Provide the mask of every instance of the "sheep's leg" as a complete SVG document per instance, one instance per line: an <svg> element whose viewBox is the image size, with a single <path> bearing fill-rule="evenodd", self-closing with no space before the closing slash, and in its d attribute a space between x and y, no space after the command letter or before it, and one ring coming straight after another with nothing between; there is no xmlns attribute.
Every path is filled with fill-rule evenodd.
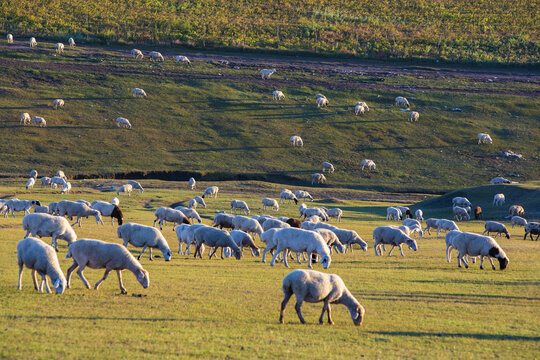
<svg viewBox="0 0 540 360"><path fill-rule="evenodd" d="M308 268L312 269L313 268L312 263L312 253L309 253L308 256Z"/></svg>
<svg viewBox="0 0 540 360"><path fill-rule="evenodd" d="M217 250L217 247L214 247L212 252L209 251L209 259L211 259L213 255L214 255Z"/></svg>
<svg viewBox="0 0 540 360"><path fill-rule="evenodd" d="M86 278L84 277L83 272L84 269L86 265L83 265L82 267L81 265L77 271L77 273L88 290L89 288L90 290L90 286Z"/></svg>
<svg viewBox="0 0 540 360"><path fill-rule="evenodd" d="M153 227L155 227L156 221L158 220L157 216L153 223Z"/></svg>
<svg viewBox="0 0 540 360"><path fill-rule="evenodd" d="M137 259L140 260L141 257L145 250L146 250L147 246L145 245L142 250Z"/></svg>
<svg viewBox="0 0 540 360"><path fill-rule="evenodd" d="M262 262L265 263L266 263L266 255L269 250L271 249L267 246L263 251L262 258Z"/></svg>
<svg viewBox="0 0 540 360"><path fill-rule="evenodd" d="M275 251L272 258L270 265L272 268L274 265L275 261L277 257L280 252L281 251Z"/></svg>
<svg viewBox="0 0 540 360"><path fill-rule="evenodd" d="M122 270L117 270L117 274L119 282L119 286L122 294L127 294L127 291L123 285L122 278Z"/></svg>
<svg viewBox="0 0 540 360"><path fill-rule="evenodd" d="M488 259L490 263L493 270L495 270L495 267L491 258L492 257L487 256Z"/></svg>
<svg viewBox="0 0 540 360"><path fill-rule="evenodd" d="M24 265L25 264L21 263L19 265L19 271L18 284L17 288L18 290L22 290L22 273Z"/></svg>
<svg viewBox="0 0 540 360"><path fill-rule="evenodd" d="M221 259L223 260L224 259L223 254L223 249L225 248L221 247ZM216 249L217 251L217 246Z"/></svg>
<svg viewBox="0 0 540 360"><path fill-rule="evenodd" d="M283 252L283 261L284 265L288 268L289 266L287 262L287 258L289 254L289 249L284 249ZM279 251L278 252L279 254Z"/></svg>
<svg viewBox="0 0 540 360"><path fill-rule="evenodd" d="M181 254L182 252L182 242L179 241L179 247L178 254Z"/></svg>
<svg viewBox="0 0 540 360"><path fill-rule="evenodd" d="M279 322L282 323L283 323L284 311L288 302L290 299L293 293L291 289L290 288L285 290L284 291L284 298L281 304L281 308Z"/></svg>
<svg viewBox="0 0 540 360"><path fill-rule="evenodd" d="M152 253L152 247L149 247L149 260L151 261L153 260Z"/></svg>
<svg viewBox="0 0 540 360"><path fill-rule="evenodd" d="M393 250L395 247L395 245L392 245L392 247L389 252L388 255L389 256L391 256L391 254Z"/></svg>
<svg viewBox="0 0 540 360"><path fill-rule="evenodd" d="M52 246L54 245L55 251L58 252L57 241L56 235L53 235L51 243L51 247Z"/></svg>
<svg viewBox="0 0 540 360"><path fill-rule="evenodd" d="M299 318L301 323L304 324L306 323L302 315L301 310L301 306L303 301L297 299L297 302L295 306L295 309Z"/></svg>
<svg viewBox="0 0 540 360"><path fill-rule="evenodd" d="M98 290L99 287L102 282L107 278L110 271L111 271L110 269L106 269L106 270L103 277L102 278L102 279L97 282L94 287L95 290Z"/></svg>
<svg viewBox="0 0 540 360"><path fill-rule="evenodd" d="M74 259L72 266L68 268L67 273L66 280L67 284L67 288L70 288L70 282L72 273L78 266L78 265Z"/></svg>
<svg viewBox="0 0 540 360"><path fill-rule="evenodd" d="M446 250L447 260L448 263L450 263L450 258L452 250L452 247L448 246Z"/></svg>
<svg viewBox="0 0 540 360"><path fill-rule="evenodd" d="M47 276L48 275L44 274L40 276L42 276L42 281L41 288L43 287L43 283L45 283L45 288L47 292L47 293L51 293L51 291L48 283Z"/></svg>
<svg viewBox="0 0 540 360"><path fill-rule="evenodd" d="M24 238L27 238L28 236L31 232L32 231L28 230L25 235Z"/></svg>
<svg viewBox="0 0 540 360"><path fill-rule="evenodd" d="M296 259L298 264L301 264L300 258L300 254L298 251L296 254ZM305 262L305 259L304 260Z"/></svg>
<svg viewBox="0 0 540 360"><path fill-rule="evenodd" d="M398 247L400 251L402 257L404 257L404 255L402 249L402 244L399 244Z"/></svg>
<svg viewBox="0 0 540 360"><path fill-rule="evenodd" d="M39 288L37 281L36 272L34 269L33 269L32 268L31 274L35 290L39 292L41 292L40 286Z"/></svg>

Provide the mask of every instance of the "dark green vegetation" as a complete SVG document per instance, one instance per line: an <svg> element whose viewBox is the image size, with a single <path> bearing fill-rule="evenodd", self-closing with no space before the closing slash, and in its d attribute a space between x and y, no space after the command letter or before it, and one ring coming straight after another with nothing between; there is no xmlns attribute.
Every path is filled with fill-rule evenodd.
<svg viewBox="0 0 540 360"><path fill-rule="evenodd" d="M345 54L373 58L416 59L435 59L462 62L530 64L539 62L538 7L535 1L521 0L501 2L490 0L469 1L457 0L350 1L346 0L240 1L206 0L200 1L92 0L3 1L0 7L0 27L2 31L26 36L57 37L75 36L76 40L97 41L161 43L202 48L231 48L317 52L327 54Z"/></svg>

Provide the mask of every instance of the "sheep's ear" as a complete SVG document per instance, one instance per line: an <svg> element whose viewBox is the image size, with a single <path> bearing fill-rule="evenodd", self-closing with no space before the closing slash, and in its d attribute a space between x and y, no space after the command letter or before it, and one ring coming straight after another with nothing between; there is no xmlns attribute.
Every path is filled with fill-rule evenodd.
<svg viewBox="0 0 540 360"><path fill-rule="evenodd" d="M492 257L496 257L499 253L499 249L495 247L492 247L489 251L489 255Z"/></svg>
<svg viewBox="0 0 540 360"><path fill-rule="evenodd" d="M140 270L138 275L136 276L140 279L143 279L145 276L144 272L141 270Z"/></svg>

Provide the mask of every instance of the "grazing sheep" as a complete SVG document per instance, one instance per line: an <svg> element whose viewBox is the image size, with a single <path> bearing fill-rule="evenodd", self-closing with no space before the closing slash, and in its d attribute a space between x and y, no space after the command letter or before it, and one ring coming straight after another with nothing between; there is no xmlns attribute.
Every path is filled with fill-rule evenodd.
<svg viewBox="0 0 540 360"><path fill-rule="evenodd" d="M280 194L280 199L281 203L285 203L285 200L288 200L289 205L290 204L292 199L296 205L298 203L298 199L297 198L291 191L287 189L283 189Z"/></svg>
<svg viewBox="0 0 540 360"><path fill-rule="evenodd" d="M148 53L149 54L151 61L157 61L164 62L164 58L160 52L152 51Z"/></svg>
<svg viewBox="0 0 540 360"><path fill-rule="evenodd" d="M283 262L286 267L289 267L287 261L288 251L297 252L306 252L311 257L311 253L316 253L321 256L321 263L325 269L329 267L331 262L330 249L321 235L312 231L295 228L283 228L276 232L273 237L275 242L277 243L277 248L274 254L270 265L273 266L279 253L283 252ZM308 267L312 268L311 261L308 261Z"/></svg>
<svg viewBox="0 0 540 360"><path fill-rule="evenodd" d="M71 36L68 40L68 43L71 48L75 47L76 45L74 40Z"/></svg>
<svg viewBox="0 0 540 360"><path fill-rule="evenodd" d="M67 181L67 178L65 174L62 170L59 170L57 171L55 176L60 178L64 180L65 181Z"/></svg>
<svg viewBox="0 0 540 360"><path fill-rule="evenodd" d="M285 98L285 96L282 91L275 90L272 94L273 96L273 100L284 100Z"/></svg>
<svg viewBox="0 0 540 360"><path fill-rule="evenodd" d="M83 270L87 267L94 269L106 269L103 277L95 284L94 289L97 290L102 282L107 278L110 271L116 270L119 282L119 286L122 294L127 294L127 291L123 285L122 278L122 270L127 269L133 273L143 288L148 288L149 284L149 274L125 247L119 244L109 243L100 240L86 239L81 239L69 246L66 258L73 258L73 264L68 268L67 275L67 287L70 288L70 281L72 272L78 267L77 273L88 290L90 286L83 274Z"/></svg>
<svg viewBox="0 0 540 360"><path fill-rule="evenodd" d="M94 209L83 203L70 201L66 200L63 200L57 203L57 212L59 216L77 217L77 221L70 226L73 226L78 223L81 228L81 221L82 217L94 216L96 220L96 224L103 223L100 211Z"/></svg>
<svg viewBox="0 0 540 360"><path fill-rule="evenodd" d="M119 117L116 119L117 127L123 127L128 129L132 129L132 126L128 119L121 117Z"/></svg>
<svg viewBox="0 0 540 360"><path fill-rule="evenodd" d="M186 208L186 207L179 206L174 209L181 211L189 220L193 221L193 219L198 220L196 221L200 224L202 221L201 217L195 209Z"/></svg>
<svg viewBox="0 0 540 360"><path fill-rule="evenodd" d="M322 162L322 168L323 174L326 171L330 173L333 173L335 171L334 167L331 163L327 162Z"/></svg>
<svg viewBox="0 0 540 360"><path fill-rule="evenodd" d="M421 237L423 236L423 233L420 221L413 219L404 219L402 224L409 227L411 230L416 229L416 230Z"/></svg>
<svg viewBox="0 0 540 360"><path fill-rule="evenodd" d="M19 269L19 276L17 289L22 291L22 272L24 266L32 270L32 277L35 290L42 292L44 283L47 293L51 293L47 280L47 275L49 276L57 294L62 294L66 287L66 280L60 266L56 253L53 248L41 240L34 237L27 237L18 242L17 247L17 258ZM36 272L41 276L42 280L40 285L37 284Z"/></svg>
<svg viewBox="0 0 540 360"><path fill-rule="evenodd" d="M221 229L225 228L230 229L234 229L234 227L233 220L235 216L225 213L221 212L223 213L219 213L215 214L213 221L214 221L213 226L214 227L218 227Z"/></svg>
<svg viewBox="0 0 540 360"><path fill-rule="evenodd" d="M41 205L43 206L36 206L34 209L34 213L44 213L48 214L49 212L49 206Z"/></svg>
<svg viewBox="0 0 540 360"><path fill-rule="evenodd" d="M277 242L274 241L274 235L277 231L282 230L279 228L272 228L262 233L260 236L261 241L267 245L263 251L262 258L262 262L266 264L266 255L269 250L273 254L274 252L277 248Z"/></svg>
<svg viewBox="0 0 540 360"><path fill-rule="evenodd" d="M22 224L23 229L27 231L25 237L31 234L32 236L47 237L51 236L52 238L51 246L54 246L55 250L58 251L57 243L57 239L61 239L66 241L68 245L77 240L77 236L67 220L65 218L48 214L40 213L34 213L24 216Z"/></svg>
<svg viewBox="0 0 540 360"><path fill-rule="evenodd" d="M144 57L143 52L137 49L132 49L131 52L131 56L135 58L135 59L139 59L139 58L143 59Z"/></svg>
<svg viewBox="0 0 540 360"><path fill-rule="evenodd" d="M129 197L130 196L132 191L133 191L133 186L130 184L124 184L118 188L116 192L118 196L121 193L127 193Z"/></svg>
<svg viewBox="0 0 540 360"><path fill-rule="evenodd" d="M326 274L321 272L310 270L295 270L284 277L282 287L284 298L281 304L280 323L283 323L284 313L287 303L294 292L297 301L295 308L301 323L306 324L301 312L301 306L304 301L312 303L320 302L324 302L322 313L319 319L319 323L322 324L325 311L328 313L328 324L334 324L331 315L331 309L330 304L342 304L346 306L349 311L354 324L358 326L362 323L365 313L364 309L346 287L342 279L337 274Z"/></svg>
<svg viewBox="0 0 540 360"><path fill-rule="evenodd" d="M63 99L55 99L53 102L53 109L58 110L56 109L61 108L63 109L65 104Z"/></svg>
<svg viewBox="0 0 540 360"><path fill-rule="evenodd" d="M459 221L465 220L468 221L470 220L470 217L466 209L458 206L454 206L453 209L453 215L456 220Z"/></svg>
<svg viewBox="0 0 540 360"><path fill-rule="evenodd" d="M197 196L195 196L192 200L196 203L200 205L204 208L206 208L206 205L204 201L201 197ZM189 205L188 203L188 207L190 207ZM188 202L191 203L191 202L192 201ZM196 207L198 206L193 206Z"/></svg>
<svg viewBox="0 0 540 360"><path fill-rule="evenodd" d="M202 197L204 200L205 196L207 196L211 198L213 197L213 198L217 199L217 195L219 190L219 187L215 186L210 186L212 187L209 187L203 192Z"/></svg>
<svg viewBox="0 0 540 360"><path fill-rule="evenodd" d="M403 217L401 210L396 207L387 207L387 213L386 220L393 220L398 221L402 219Z"/></svg>
<svg viewBox="0 0 540 360"><path fill-rule="evenodd" d="M70 182L65 182L63 185L61 192L61 194L69 193L71 190L72 186Z"/></svg>
<svg viewBox="0 0 540 360"><path fill-rule="evenodd" d="M236 200L232 200L230 203L231 213L234 211L235 216L237 214L236 210L239 209L242 211L242 210L247 214L245 215L249 215L250 211L248 206L246 202L244 201Z"/></svg>
<svg viewBox="0 0 540 360"><path fill-rule="evenodd" d="M321 220L326 221L330 220L326 212L323 208L305 208L302 212L302 216L306 219L312 216L317 216L321 218Z"/></svg>
<svg viewBox="0 0 540 360"><path fill-rule="evenodd" d="M296 147L303 147L303 141L301 137L297 135L294 135L290 137L291 146Z"/></svg>
<svg viewBox="0 0 540 360"><path fill-rule="evenodd" d="M229 247L238 261L242 256L242 252L231 236L228 231L216 229L212 227L201 227L194 232L194 239L197 245L194 256L195 258L199 253L199 257L202 258L201 248L203 244L209 247L213 247L214 251L209 251L209 258L211 259L216 252L218 248L222 248L221 257L223 260L223 248Z"/></svg>
<svg viewBox="0 0 540 360"><path fill-rule="evenodd" d="M482 234L483 236L486 232L489 237L491 232L497 233L496 234L494 238L498 236L503 236L500 234L504 233L506 235L507 239L510 239L510 235L505 225L502 224L498 222L492 221L489 221L485 222L485 229L483 233Z"/></svg>
<svg viewBox="0 0 540 360"><path fill-rule="evenodd" d="M502 177L496 177L490 180L491 185L492 184L509 184L513 183L509 180Z"/></svg>
<svg viewBox="0 0 540 360"><path fill-rule="evenodd" d="M477 220L481 218L482 218L482 208L480 206L476 206L474 209L474 211L475 219Z"/></svg>
<svg viewBox="0 0 540 360"><path fill-rule="evenodd" d="M376 165L374 161L369 159L365 159L361 161L362 167L361 171L362 169L363 171L366 166L369 170L374 170L376 169Z"/></svg>
<svg viewBox="0 0 540 360"><path fill-rule="evenodd" d="M144 189L140 183L134 180L130 180L129 179L128 184L131 185L133 190L137 190L141 192L142 194L144 191Z"/></svg>
<svg viewBox="0 0 540 360"><path fill-rule="evenodd" d="M7 34L6 37L7 41L9 44L13 44L13 35L11 34Z"/></svg>
<svg viewBox="0 0 540 360"><path fill-rule="evenodd" d="M33 116L32 119L33 125L36 125L40 127L46 127L47 125L46 120L42 117L37 116Z"/></svg>
<svg viewBox="0 0 540 360"><path fill-rule="evenodd" d="M267 219L262 225L263 231L266 231L272 228L287 228L291 226L287 223L277 219Z"/></svg>
<svg viewBox="0 0 540 360"><path fill-rule="evenodd" d="M234 230L230 232L230 235L233 240L241 250L243 253L243 246L251 248L252 256L260 256L260 251L253 240L253 238L248 234L242 231Z"/></svg>
<svg viewBox="0 0 540 360"><path fill-rule="evenodd" d="M465 197L454 197L452 200L452 204L453 208L455 206L464 207L462 208L470 207L472 206L471 202Z"/></svg>
<svg viewBox="0 0 540 360"><path fill-rule="evenodd" d="M450 220L444 219L439 219L437 222L437 236L440 236L440 231L443 230L447 231L458 230L459 232L459 229L455 222Z"/></svg>
<svg viewBox="0 0 540 360"><path fill-rule="evenodd" d="M266 211L267 207L270 207L272 210L279 211L279 204L277 200L269 198L264 198L262 199L263 211Z"/></svg>
<svg viewBox="0 0 540 360"><path fill-rule="evenodd" d="M32 119L29 114L30 113L22 113L21 115L20 124L25 125L31 125L32 121Z"/></svg>
<svg viewBox="0 0 540 360"><path fill-rule="evenodd" d="M401 256L404 256L402 249L402 245L403 243L407 244L409 248L416 252L417 248L417 244L416 241L408 236L402 231L400 229L394 228L387 226L378 226L373 232L374 245L375 255L379 255L382 256L382 246L386 244L393 245L388 254L389 257L393 249L397 246L400 250Z"/></svg>
<svg viewBox="0 0 540 360"><path fill-rule="evenodd" d="M99 211L102 216L111 216L111 225L114 225L114 220L116 217L119 227L123 222L123 214L118 205L112 203L108 203L104 201L95 200L91 204L91 208Z"/></svg>
<svg viewBox="0 0 540 360"><path fill-rule="evenodd" d="M188 57L182 55L178 55L174 57L176 58L175 59L177 64L181 62L184 63L185 63L191 66L191 62Z"/></svg>
<svg viewBox="0 0 540 360"><path fill-rule="evenodd" d="M58 54L62 54L64 51L64 44L62 43L56 43L55 48L55 52Z"/></svg>
<svg viewBox="0 0 540 360"><path fill-rule="evenodd" d="M524 226L523 227L527 224L527 220L519 216L513 216L511 219L512 227L513 229L516 225L520 226Z"/></svg>
<svg viewBox="0 0 540 360"><path fill-rule="evenodd" d="M177 226L175 230L179 243L179 248L178 253L190 255L190 246L194 241L194 234L196 230L202 227L208 227L207 225L201 224L196 224L190 225L182 224ZM182 242L186 243L186 250L182 253ZM205 248L202 244L201 251L201 256L204 252Z"/></svg>
<svg viewBox="0 0 540 360"><path fill-rule="evenodd" d="M57 202L51 202L51 204L50 202L48 206L49 208L49 214L54 215L58 214L57 213Z"/></svg>
<svg viewBox="0 0 540 360"><path fill-rule="evenodd" d="M419 113L415 111L411 111L409 114L408 119L409 122L417 122L419 118Z"/></svg>
<svg viewBox="0 0 540 360"><path fill-rule="evenodd" d="M314 231L320 234L327 244L330 249L330 253L332 253L332 249L333 249L337 252L343 253L345 249L336 234L331 230L323 228L317 228L312 231Z"/></svg>
<svg viewBox="0 0 540 360"><path fill-rule="evenodd" d="M29 189L33 189L33 187L35 184L35 178L31 177L28 181L26 185L26 189L28 190Z"/></svg>
<svg viewBox="0 0 540 360"><path fill-rule="evenodd" d="M50 186L51 182L51 178L47 177L41 177L41 186L43 187Z"/></svg>
<svg viewBox="0 0 540 360"><path fill-rule="evenodd" d="M408 101L405 97L399 96L395 98L395 105L400 107L401 108L407 109L410 108L409 102Z"/></svg>
<svg viewBox="0 0 540 360"><path fill-rule="evenodd" d="M30 47L32 48L37 46L37 42L35 38L36 37L31 37L29 43L30 43Z"/></svg>
<svg viewBox="0 0 540 360"><path fill-rule="evenodd" d="M518 205L511 205L509 209L509 216L511 217L516 215L518 216L522 216L526 213L525 212L522 206Z"/></svg>
<svg viewBox="0 0 540 360"><path fill-rule="evenodd" d="M194 190L196 185L196 182L194 178L192 177L191 176L188 182L188 186L190 190Z"/></svg>
<svg viewBox="0 0 540 360"><path fill-rule="evenodd" d="M290 218L285 222L287 223L292 227L299 228L301 227L302 221L300 219Z"/></svg>
<svg viewBox="0 0 540 360"><path fill-rule="evenodd" d="M321 94L317 94L316 97L317 107L319 108L323 107L327 107L329 104L329 102L325 96Z"/></svg>
<svg viewBox="0 0 540 360"><path fill-rule="evenodd" d="M483 260L486 255L491 264L493 271L495 267L491 259L491 257L497 258L499 262L501 271L507 267L509 260L505 253L496 241L490 237L467 232L456 232L452 231L445 236L448 237L447 244L447 249L450 247L458 250L458 267L461 267L461 263L462 261L467 269L468 267L468 263L465 258L467 256L471 256L473 257L480 256L480 269L483 269ZM450 261L451 248L447 253L447 260Z"/></svg>
<svg viewBox="0 0 540 360"><path fill-rule="evenodd" d="M146 92L143 89L139 88L133 88L132 91L133 97L138 97L138 96L146 98L147 96Z"/></svg>
<svg viewBox="0 0 540 360"><path fill-rule="evenodd" d="M162 230L163 221L172 222L173 224L173 232L175 227L174 223L175 224L191 224L186 216L182 211L173 209L168 207L159 207L155 212L155 219L153 223L154 228L156 223L159 219L159 223L160 230Z"/></svg>
<svg viewBox="0 0 540 360"><path fill-rule="evenodd" d="M123 244L126 248L128 243L129 243L136 247L144 247L138 257L139 261L147 246L149 249L149 259L152 260L152 248L158 248L162 253L165 261L170 261L171 257L171 252L168 243L160 231L153 227L132 223L128 223L117 227L117 237L123 239Z"/></svg>
<svg viewBox="0 0 540 360"><path fill-rule="evenodd" d="M527 235L529 235L532 242L533 238L532 235L538 235L536 239L536 242L540 236L540 223L532 222L529 223L527 223L524 227L525 232L524 239L525 240Z"/></svg>
<svg viewBox="0 0 540 360"><path fill-rule="evenodd" d="M369 111L369 108L365 102L360 102L360 101L355 104L355 108L354 109L355 115L362 114L362 116L365 112Z"/></svg>
<svg viewBox="0 0 540 360"><path fill-rule="evenodd" d="M491 144L493 143L492 139L489 134L485 133L479 133L478 136L478 144L484 143L485 144Z"/></svg>
<svg viewBox="0 0 540 360"><path fill-rule="evenodd" d="M273 75L276 71L276 69L264 69L260 70L261 77L264 81L264 79L269 79L271 75Z"/></svg>
<svg viewBox="0 0 540 360"><path fill-rule="evenodd" d="M336 222L341 222L341 218L343 214L343 212L341 209L337 208L332 208L334 209L330 209L326 212L329 218L336 218Z"/></svg>
<svg viewBox="0 0 540 360"><path fill-rule="evenodd" d="M436 229L437 229L438 226L437 223L440 219L432 218L430 218L426 220L426 227L423 231L425 234L426 230L431 236L430 230L431 228Z"/></svg>
<svg viewBox="0 0 540 360"><path fill-rule="evenodd" d="M501 206L504 204L505 200L505 195L501 193L497 194L495 194L494 197L493 202L493 206Z"/></svg>
<svg viewBox="0 0 540 360"><path fill-rule="evenodd" d="M31 170L30 173L30 177L36 179L37 179L38 174L37 170Z"/></svg>
<svg viewBox="0 0 540 360"><path fill-rule="evenodd" d="M233 218L232 222L235 230L241 230L250 234L252 233L254 238L256 233L260 236L263 232L263 228L257 220L243 216L239 215Z"/></svg>
<svg viewBox="0 0 540 360"><path fill-rule="evenodd" d="M412 213L408 207L400 206L396 205L394 207L400 210L403 218L404 217L412 218Z"/></svg>
<svg viewBox="0 0 540 360"><path fill-rule="evenodd" d="M423 222L423 211L421 209L417 209L415 212L415 217L418 221Z"/></svg>
<svg viewBox="0 0 540 360"><path fill-rule="evenodd" d="M312 202L313 202L313 198L309 193L309 192L302 190L298 190L294 193L297 199L303 199L305 202L307 198L308 199Z"/></svg>
<svg viewBox="0 0 540 360"><path fill-rule="evenodd" d="M319 173L315 173L311 175L312 180L312 184L323 184L326 182L326 178L323 174Z"/></svg>
<svg viewBox="0 0 540 360"><path fill-rule="evenodd" d="M4 217L7 217L7 214L10 210L12 215L15 218L14 212L24 211L24 214L30 214L30 209L34 206L41 206L41 203L37 200L21 200L15 198L8 200L5 204Z"/></svg>
<svg viewBox="0 0 540 360"><path fill-rule="evenodd" d="M322 220L319 216L315 215L313 215L309 217L304 220L308 222L318 223L322 221Z"/></svg>

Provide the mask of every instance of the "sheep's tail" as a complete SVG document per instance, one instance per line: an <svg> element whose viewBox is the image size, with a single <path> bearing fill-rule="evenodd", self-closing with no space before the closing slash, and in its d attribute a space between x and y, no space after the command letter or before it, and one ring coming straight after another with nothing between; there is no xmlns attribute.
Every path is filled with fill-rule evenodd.
<svg viewBox="0 0 540 360"><path fill-rule="evenodd" d="M71 249L68 245L68 251L66 255L65 256L66 260L68 258L72 258Z"/></svg>

